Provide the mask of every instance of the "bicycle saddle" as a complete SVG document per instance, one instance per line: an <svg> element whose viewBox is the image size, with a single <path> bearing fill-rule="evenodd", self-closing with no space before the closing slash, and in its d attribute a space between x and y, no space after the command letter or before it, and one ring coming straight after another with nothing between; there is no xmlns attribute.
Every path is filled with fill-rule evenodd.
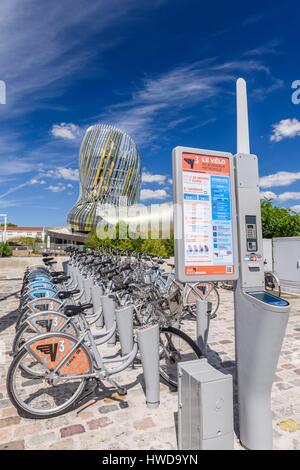
<svg viewBox="0 0 300 470"><path fill-rule="evenodd" d="M85 304L79 305L69 305L65 306L64 310L64 314L68 317L72 317L82 313L86 310L93 308L93 304L89 303Z"/></svg>
<svg viewBox="0 0 300 470"><path fill-rule="evenodd" d="M72 295L80 293L80 290L74 289L76 290L68 291L59 291L57 294L57 295L61 300L66 299L72 296Z"/></svg>
<svg viewBox="0 0 300 470"><path fill-rule="evenodd" d="M63 271L56 271L51 273L51 277L54 277L52 278L65 275L65 272Z"/></svg>
<svg viewBox="0 0 300 470"><path fill-rule="evenodd" d="M53 281L50 281L54 284L59 284L66 281L66 280L70 279L70 276L59 276L61 277L57 277L51 280Z"/></svg>
<svg viewBox="0 0 300 470"><path fill-rule="evenodd" d="M45 265L50 266L55 265L53 264L57 264L57 261L44 261Z"/></svg>
<svg viewBox="0 0 300 470"><path fill-rule="evenodd" d="M52 257L46 256L48 257L43 257L43 261L46 262L48 262L54 260L54 257Z"/></svg>

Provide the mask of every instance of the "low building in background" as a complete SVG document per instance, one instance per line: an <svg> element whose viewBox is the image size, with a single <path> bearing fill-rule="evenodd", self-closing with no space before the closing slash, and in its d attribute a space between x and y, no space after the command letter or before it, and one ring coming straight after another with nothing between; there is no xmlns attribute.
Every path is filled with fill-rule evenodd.
<svg viewBox="0 0 300 470"><path fill-rule="evenodd" d="M34 226L34 227L27 226L23 227L17 226L7 226L6 231L7 239L8 243L12 238L28 237L36 239L37 238L41 239L43 243L45 239L45 228L43 227L38 227Z"/></svg>

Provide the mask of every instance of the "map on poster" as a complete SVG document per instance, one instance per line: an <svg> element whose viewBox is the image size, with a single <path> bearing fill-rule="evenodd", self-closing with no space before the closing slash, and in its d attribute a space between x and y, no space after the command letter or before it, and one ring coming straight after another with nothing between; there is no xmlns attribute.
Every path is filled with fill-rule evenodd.
<svg viewBox="0 0 300 470"><path fill-rule="evenodd" d="M193 154L182 152L183 216L184 238L184 267L186 276L195 276L232 275L234 271L233 238L232 228L230 166L230 158L207 155Z"/></svg>

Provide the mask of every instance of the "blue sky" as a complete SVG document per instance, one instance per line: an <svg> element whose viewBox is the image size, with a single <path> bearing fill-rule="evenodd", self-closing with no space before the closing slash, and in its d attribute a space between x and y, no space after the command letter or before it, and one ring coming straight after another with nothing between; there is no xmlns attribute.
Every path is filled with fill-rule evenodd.
<svg viewBox="0 0 300 470"><path fill-rule="evenodd" d="M171 174L171 149L179 145L235 152L235 79L242 75L248 83L251 143L251 151L259 156L262 192L271 192L277 204L300 211L300 174L299 155L300 133L300 105L292 103L292 82L300 79L299 40L299 1L274 2L253 0L249 2L226 1L204 2L192 0L96 0L89 2L82 0L62 0L56 3L42 0L1 0L0 37L0 79L6 82L6 104L0 105L0 212L8 213L9 221L22 225L61 226L65 224L67 212L78 197L78 173L77 166L79 145L85 130L89 125L100 122L112 123L125 129L136 141L140 152L143 170L142 201L148 203L169 201L172 197Z"/></svg>

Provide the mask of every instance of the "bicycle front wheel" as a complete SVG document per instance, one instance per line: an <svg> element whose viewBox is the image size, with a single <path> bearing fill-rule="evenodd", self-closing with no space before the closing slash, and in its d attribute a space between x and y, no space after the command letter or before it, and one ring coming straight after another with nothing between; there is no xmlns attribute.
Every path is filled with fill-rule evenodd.
<svg viewBox="0 0 300 470"><path fill-rule="evenodd" d="M160 375L165 381L177 389L178 384L177 369L177 364L180 362L194 360L202 357L201 351L196 343L184 332L174 327L163 327L160 331Z"/></svg>

